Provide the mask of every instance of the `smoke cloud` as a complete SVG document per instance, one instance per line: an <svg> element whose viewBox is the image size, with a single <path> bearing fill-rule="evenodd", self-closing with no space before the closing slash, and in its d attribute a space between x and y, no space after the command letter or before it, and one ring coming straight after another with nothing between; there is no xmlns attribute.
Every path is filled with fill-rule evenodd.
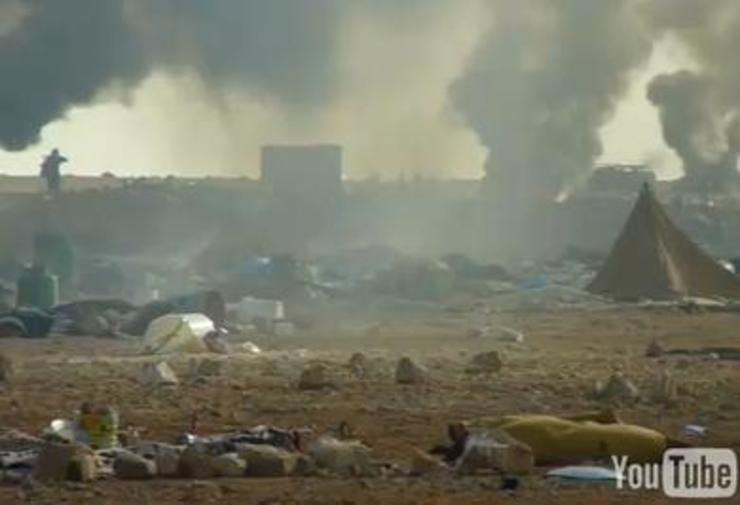
<svg viewBox="0 0 740 505"><path fill-rule="evenodd" d="M410 0L402 2L390 0L0 0L0 147L17 152L37 143L43 127L89 106L112 101L142 102L150 109L160 107L159 137L151 142L171 149L146 167L154 170L162 158L179 168L191 157L194 172L212 163L224 167L209 173L242 170L262 142L338 142L347 146L351 176L385 172L476 174L482 148L487 152L485 171L488 187L517 200L549 201L588 174L602 150L600 132L623 96L635 70L647 60L654 42L669 32L684 43L699 68L656 77L646 92L658 109L666 143L678 153L689 176L734 171L740 140L740 66L735 63L736 48L740 46L740 4L734 0ZM141 88L151 90L150 99L141 98ZM157 114L146 111L147 124ZM154 100L169 93L175 98Z"/></svg>
<svg viewBox="0 0 740 505"><path fill-rule="evenodd" d="M529 0L515 1L501 0L493 4L494 26L478 47L463 76L456 82L451 91L453 100L489 151L486 167L486 176L491 188L518 200L551 201L572 182L590 171L601 150L599 129L611 116L629 81L629 72L650 55L651 39L632 3L625 0L602 1L582 0Z"/></svg>
<svg viewBox="0 0 740 505"><path fill-rule="evenodd" d="M740 140L740 67L737 63L736 51L740 43L740 4L732 0L719 0L708 2L697 0L677 0L670 2L656 2L649 4L648 11L657 30L670 32L679 38L689 49L699 68L693 72L685 71L657 76L648 87L648 98L659 108L665 142L681 157L686 178L695 182L725 181L736 174Z"/></svg>
<svg viewBox="0 0 740 505"><path fill-rule="evenodd" d="M138 42L132 34L126 19L122 1L76 0L25 0L19 12L18 1L0 0L0 14L16 13L13 21L0 40L0 145L11 150L19 150L38 140L41 127L64 114L71 105L91 102L102 88L117 82L125 86L138 81L147 71Z"/></svg>
<svg viewBox="0 0 740 505"><path fill-rule="evenodd" d="M212 2L191 0L28 0L20 7L16 0L0 0L0 13L9 21L0 26L0 101L0 145L9 150L20 150L37 141L41 127L62 116L73 106L91 103L103 92L115 88L121 98L153 70L196 73L205 81L215 96L244 86L262 94L278 97L286 106L320 106L331 96L340 7L336 0L301 2L286 0L220 0Z"/></svg>

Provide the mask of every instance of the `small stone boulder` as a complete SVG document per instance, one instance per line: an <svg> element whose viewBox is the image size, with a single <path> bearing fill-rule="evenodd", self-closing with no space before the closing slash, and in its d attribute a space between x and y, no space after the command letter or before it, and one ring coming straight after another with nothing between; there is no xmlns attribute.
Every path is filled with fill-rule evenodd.
<svg viewBox="0 0 740 505"><path fill-rule="evenodd" d="M40 482L59 481L88 482L95 480L97 476L96 460L94 452L88 448L73 444L48 444L39 453L33 473L33 479Z"/></svg>
<svg viewBox="0 0 740 505"><path fill-rule="evenodd" d="M298 388L302 390L310 390L333 389L337 387L336 383L332 378L326 365L319 363L311 365L305 369L302 372L298 382Z"/></svg>
<svg viewBox="0 0 740 505"><path fill-rule="evenodd" d="M661 356L665 354L665 349L656 340L652 340L647 347L645 352L645 356L651 358L656 358Z"/></svg>
<svg viewBox="0 0 740 505"><path fill-rule="evenodd" d="M426 368L416 363L408 357L403 357L398 362L396 369L395 377L398 384L421 384L426 382L428 373Z"/></svg>
<svg viewBox="0 0 740 505"><path fill-rule="evenodd" d="M161 362L157 364L151 363L145 364L140 375L141 382L146 385L153 386L172 386L177 385L179 381L175 373L166 362Z"/></svg>
<svg viewBox="0 0 740 505"><path fill-rule="evenodd" d="M13 375L14 369L14 365L12 360L7 356L3 354L0 354L0 382L9 382Z"/></svg>
<svg viewBox="0 0 740 505"><path fill-rule="evenodd" d="M655 402L668 405L673 404L678 400L678 387L671 373L667 370L664 369L653 385L651 393L651 399Z"/></svg>
<svg viewBox="0 0 740 505"><path fill-rule="evenodd" d="M247 465L245 460L239 457L239 455L235 453L228 453L215 457L212 463L217 474L221 477L243 477L245 474Z"/></svg>
<svg viewBox="0 0 740 505"><path fill-rule="evenodd" d="M310 445L307 453L315 462L317 467L325 469L334 474L345 476L371 476L376 473L371 458L371 449L357 440L344 441L328 436L322 436Z"/></svg>
<svg viewBox="0 0 740 505"><path fill-rule="evenodd" d="M113 464L113 468L116 478L123 480L145 480L154 478L157 474L157 468L155 462L128 451L117 451Z"/></svg>
<svg viewBox="0 0 740 505"><path fill-rule="evenodd" d="M178 475L185 478L200 479L208 479L220 476L215 463L216 457L198 448L192 446L185 449L185 451L180 455L178 469Z"/></svg>
<svg viewBox="0 0 740 505"><path fill-rule="evenodd" d="M182 451L178 448L174 448L171 450L167 449L159 450L154 456L154 460L156 467L158 476L163 477L176 477L179 473L179 466L180 456Z"/></svg>
<svg viewBox="0 0 740 505"><path fill-rule="evenodd" d="M605 384L597 383L595 387L594 395L597 400L609 402L633 402L639 399L640 395L639 389L628 379L620 372L616 372L611 375L609 379Z"/></svg>
<svg viewBox="0 0 740 505"><path fill-rule="evenodd" d="M298 454L290 452L268 445L240 444L238 448L238 454L246 463L246 476L253 477L283 477L292 475L294 473L298 459Z"/></svg>
<svg viewBox="0 0 740 505"><path fill-rule="evenodd" d="M360 352L356 352L349 358L348 366L353 375L357 377L362 378L367 377L371 368L370 361L364 354Z"/></svg>
<svg viewBox="0 0 740 505"><path fill-rule="evenodd" d="M496 373L500 371L503 365L502 361L498 352L496 351L490 351L475 355L471 360L466 370L467 373L474 374L487 374Z"/></svg>

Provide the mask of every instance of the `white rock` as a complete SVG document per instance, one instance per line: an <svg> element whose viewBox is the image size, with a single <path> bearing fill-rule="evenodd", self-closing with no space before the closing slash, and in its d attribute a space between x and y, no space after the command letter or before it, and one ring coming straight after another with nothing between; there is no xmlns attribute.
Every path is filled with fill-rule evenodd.
<svg viewBox="0 0 740 505"><path fill-rule="evenodd" d="M179 381L176 375L166 362L161 362L157 364L151 363L147 363L143 366L140 378L143 383L147 385L161 385L166 386L173 385L177 385Z"/></svg>
<svg viewBox="0 0 740 505"><path fill-rule="evenodd" d="M329 436L322 436L309 446L308 453L319 468L324 468L335 474L347 476L369 476L375 473L371 458L371 450L359 441L341 441Z"/></svg>

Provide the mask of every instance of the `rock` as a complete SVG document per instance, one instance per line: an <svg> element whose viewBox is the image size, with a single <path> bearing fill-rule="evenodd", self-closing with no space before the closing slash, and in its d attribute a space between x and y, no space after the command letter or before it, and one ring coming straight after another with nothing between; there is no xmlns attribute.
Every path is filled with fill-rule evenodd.
<svg viewBox="0 0 740 505"><path fill-rule="evenodd" d="M241 352L254 355L258 355L262 353L262 349L252 342L248 341L249 342L245 342L240 346Z"/></svg>
<svg viewBox="0 0 740 505"><path fill-rule="evenodd" d="M478 354L473 357L466 371L473 374L478 374L495 373L500 371L502 367L502 362L499 354L496 350Z"/></svg>
<svg viewBox="0 0 740 505"><path fill-rule="evenodd" d="M671 373L667 370L663 370L655 384L652 391L651 398L656 402L664 404L671 404L675 403L678 397L678 389Z"/></svg>
<svg viewBox="0 0 740 505"><path fill-rule="evenodd" d="M337 388L336 384L329 375L328 369L325 364L317 363L312 365L311 365L303 371L299 379L298 386L300 390L316 390L332 388Z"/></svg>
<svg viewBox="0 0 740 505"><path fill-rule="evenodd" d="M399 360L397 365L395 377L396 377L396 382L400 384L420 384L426 382L427 378L427 370L422 366L417 364L408 357L404 357Z"/></svg>
<svg viewBox="0 0 740 505"><path fill-rule="evenodd" d="M191 378L204 377L213 377L221 375L224 367L225 362L223 360L219 360L206 358L194 358L189 361L188 374Z"/></svg>
<svg viewBox="0 0 740 505"><path fill-rule="evenodd" d="M649 344L646 349L645 356L650 358L661 357L665 352L665 350L656 340L652 340Z"/></svg>
<svg viewBox="0 0 740 505"><path fill-rule="evenodd" d="M157 475L157 468L155 462L133 453L129 451L121 450L116 452L116 454L113 464L113 468L116 478L123 480L145 480L153 478Z"/></svg>
<svg viewBox="0 0 740 505"><path fill-rule="evenodd" d="M166 362L161 362L157 364L151 363L144 364L140 378L142 382L147 385L154 386L168 386L177 385L179 382L176 375Z"/></svg>
<svg viewBox="0 0 740 505"><path fill-rule="evenodd" d="M298 455L269 445L241 444L238 447L238 454L247 464L246 475L252 477L285 477L293 474L297 465Z"/></svg>
<svg viewBox="0 0 740 505"><path fill-rule="evenodd" d="M501 326L496 329L496 334L495 332L496 339L503 342L522 343L524 342L524 334L521 332L512 328Z"/></svg>
<svg viewBox="0 0 740 505"><path fill-rule="evenodd" d="M226 340L225 335L218 331L213 332L205 336L203 340L205 344L208 351L217 354L231 354L232 350L230 344Z"/></svg>
<svg viewBox="0 0 740 505"><path fill-rule="evenodd" d="M414 448L409 467L410 474L414 476L418 476L444 472L448 469L442 462L429 454Z"/></svg>
<svg viewBox="0 0 740 505"><path fill-rule="evenodd" d="M82 335L91 336L105 336L110 334L112 330L111 326L107 319L101 315L95 314L86 314L77 322L78 330Z"/></svg>
<svg viewBox="0 0 740 505"><path fill-rule="evenodd" d="M155 454L154 460L156 467L158 476L163 477L176 477L179 473L180 452L175 452L166 451Z"/></svg>
<svg viewBox="0 0 740 505"><path fill-rule="evenodd" d="M14 365L12 360L7 356L3 354L0 354L0 382L8 382L11 380L14 370Z"/></svg>
<svg viewBox="0 0 740 505"><path fill-rule="evenodd" d="M363 378L369 375L370 367L370 361L362 352L357 352L352 355L349 360L348 365L353 374L359 378Z"/></svg>
<svg viewBox="0 0 740 505"><path fill-rule="evenodd" d="M472 474L482 470L498 470L508 474L515 474L519 475L531 473L534 469L535 463L534 455L530 447L507 434L498 430L492 433L484 433L471 435L467 441L463 454L456 462L455 468L457 472L464 474Z"/></svg>
<svg viewBox="0 0 740 505"><path fill-rule="evenodd" d="M65 444L48 444L40 452L32 475L34 479L40 482L57 481L64 481L87 482L95 480L97 476L95 454L88 448L79 445Z"/></svg>
<svg viewBox="0 0 740 505"><path fill-rule="evenodd" d="M245 460L239 457L239 455L235 453L228 453L221 455L214 458L212 464L219 477L241 477L245 475L247 465Z"/></svg>
<svg viewBox="0 0 740 505"><path fill-rule="evenodd" d="M216 457L193 446L190 446L180 455L178 469L178 475L185 478L202 479L207 479L220 476L215 464Z"/></svg>
<svg viewBox="0 0 740 505"><path fill-rule="evenodd" d="M335 474L345 476L371 476L376 473L371 458L371 450L359 441L341 441L329 436L322 436L310 445L308 453L319 468L325 469Z"/></svg>
<svg viewBox="0 0 740 505"><path fill-rule="evenodd" d="M639 389L630 381L624 377L621 372L614 372L611 376L606 384L597 383L595 390L595 395L596 399L604 401L634 401L638 399L640 395Z"/></svg>
<svg viewBox="0 0 740 505"><path fill-rule="evenodd" d="M295 467L293 471L293 475L307 477L316 476L318 472L317 466L314 460L308 456L302 454L298 456Z"/></svg>

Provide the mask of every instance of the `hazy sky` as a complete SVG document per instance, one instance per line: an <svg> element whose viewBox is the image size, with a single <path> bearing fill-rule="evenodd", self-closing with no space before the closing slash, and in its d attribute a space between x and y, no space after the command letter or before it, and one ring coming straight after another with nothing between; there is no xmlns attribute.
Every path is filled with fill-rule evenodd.
<svg viewBox="0 0 740 505"><path fill-rule="evenodd" d="M449 88L459 78L482 36L489 30L491 22L484 0L430 1L409 11L397 10L390 14L381 7L385 0L376 2L356 1L342 17L331 69L334 88L320 106L304 109L289 107L261 87L234 87L216 95L200 73L162 67L149 74L121 101L116 89L99 92L94 104L72 107L62 119L54 120L42 129L40 142L21 152L0 152L0 173L36 174L41 156L55 146L71 159L66 172L97 175L109 170L120 175L170 174L189 175L258 175L259 147L267 143L337 143L345 147L345 173L350 177L414 175L467 178L481 177L487 151L450 101ZM645 98L645 86L654 75L692 66L686 51L673 39L662 39L647 64L632 72L630 90L618 105L615 115L601 131L604 151L600 161L622 163L650 163L665 177L678 175L680 163L662 140L657 111ZM14 27L0 22L0 47Z"/></svg>

